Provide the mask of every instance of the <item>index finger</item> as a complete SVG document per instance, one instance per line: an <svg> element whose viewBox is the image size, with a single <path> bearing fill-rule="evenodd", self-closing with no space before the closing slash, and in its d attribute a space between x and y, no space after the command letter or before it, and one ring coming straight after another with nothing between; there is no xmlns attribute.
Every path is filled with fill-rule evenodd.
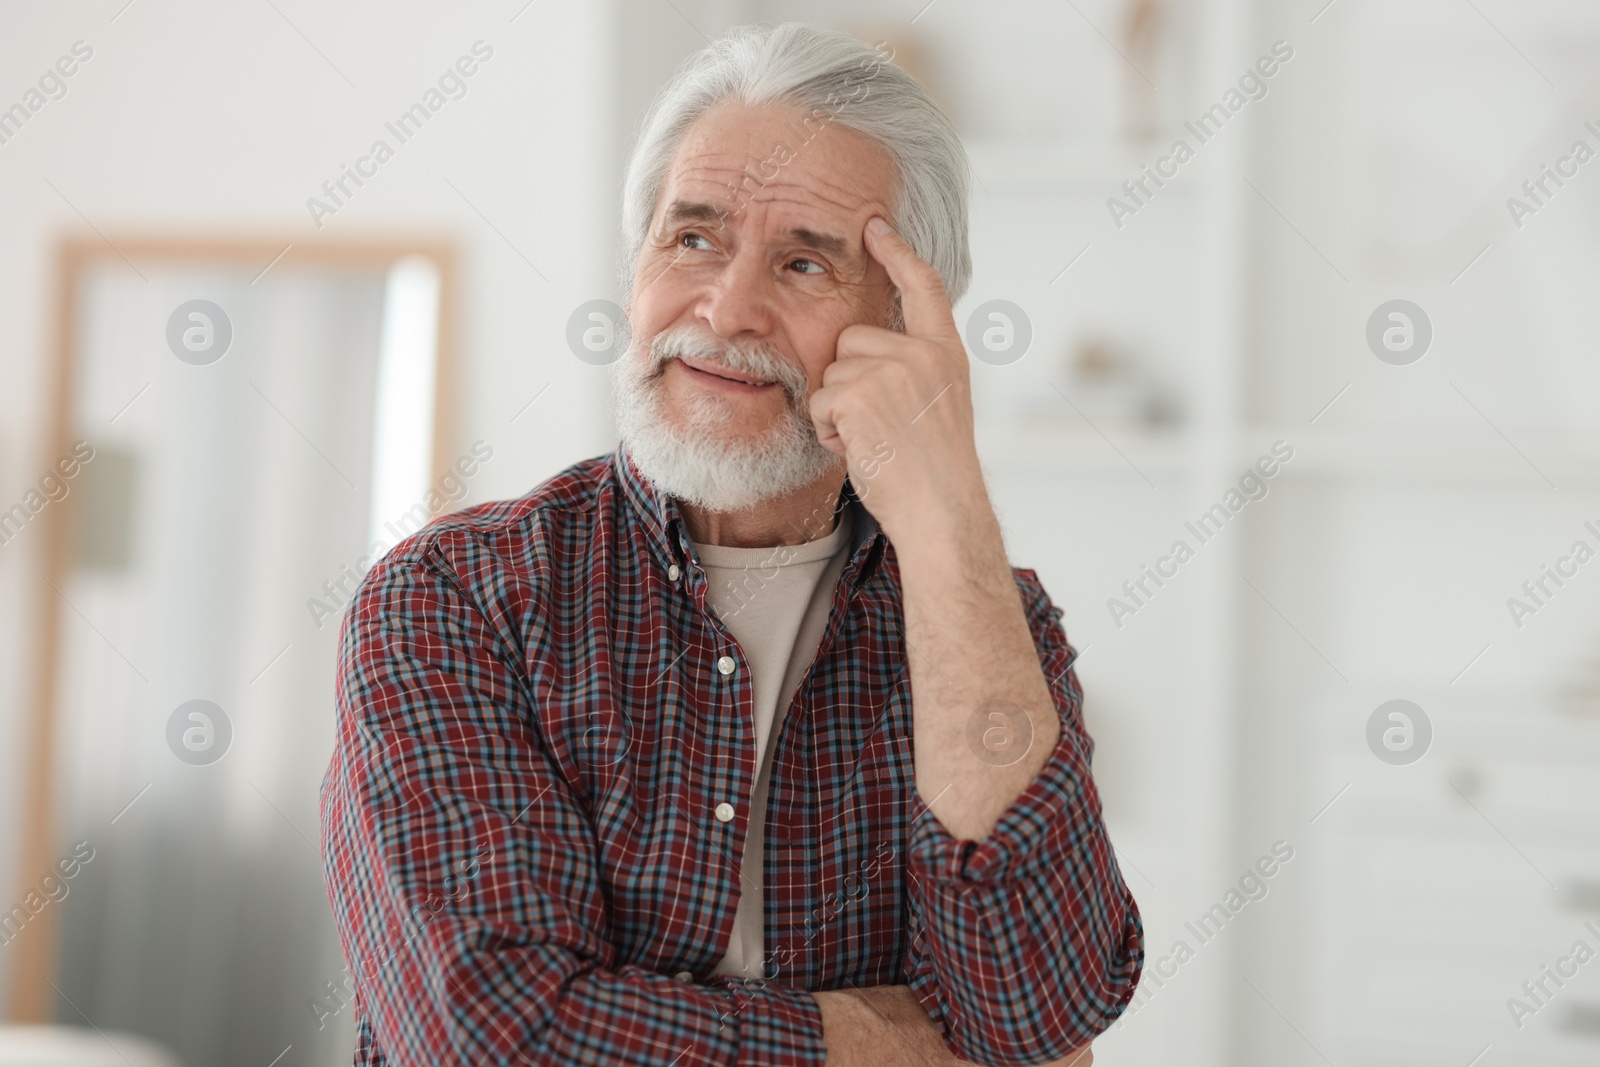
<svg viewBox="0 0 1600 1067"><path fill-rule="evenodd" d="M864 239L868 252L885 267L891 280L900 292L905 329L908 335L931 336L956 332L951 305L940 273L919 256L911 246L882 216L875 215L866 222Z"/></svg>

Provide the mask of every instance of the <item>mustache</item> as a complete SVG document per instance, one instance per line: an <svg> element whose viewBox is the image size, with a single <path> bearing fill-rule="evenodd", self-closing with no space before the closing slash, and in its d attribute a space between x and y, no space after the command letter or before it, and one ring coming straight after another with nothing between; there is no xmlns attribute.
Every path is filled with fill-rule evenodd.
<svg viewBox="0 0 1600 1067"><path fill-rule="evenodd" d="M809 393L809 381L803 369L788 359L773 345L758 341L727 341L696 327L685 325L661 331L651 340L648 374L653 377L660 373L668 361L682 356L717 365L757 379L779 383L794 404L803 404Z"/></svg>

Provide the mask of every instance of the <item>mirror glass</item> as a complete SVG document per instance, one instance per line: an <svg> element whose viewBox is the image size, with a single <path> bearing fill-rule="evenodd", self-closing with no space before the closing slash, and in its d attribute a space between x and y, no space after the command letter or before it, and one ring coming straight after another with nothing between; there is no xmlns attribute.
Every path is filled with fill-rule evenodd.
<svg viewBox="0 0 1600 1067"><path fill-rule="evenodd" d="M65 441L47 506L61 508L65 546L48 581L58 602L53 666L54 811L44 810L59 875L45 891L57 914L47 979L57 988L56 1018L155 1036L187 1063L270 1063L292 1043L296 1062L347 1062L352 1042L345 971L322 882L316 797L332 741L334 664L341 612L370 562L449 503L430 491L437 426L442 272L440 257L379 250L286 256L262 270L273 252L262 254L83 255L67 277Z"/></svg>

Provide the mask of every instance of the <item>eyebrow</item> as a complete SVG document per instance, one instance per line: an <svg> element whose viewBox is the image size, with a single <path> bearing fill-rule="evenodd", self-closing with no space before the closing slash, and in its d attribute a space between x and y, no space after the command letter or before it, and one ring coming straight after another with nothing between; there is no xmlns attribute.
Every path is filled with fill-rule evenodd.
<svg viewBox="0 0 1600 1067"><path fill-rule="evenodd" d="M837 256L843 256L847 250L846 241L837 235L817 233L805 228L796 228L789 231L789 236L801 243L822 252Z"/></svg>
<svg viewBox="0 0 1600 1067"><path fill-rule="evenodd" d="M687 221L696 221L721 223L727 213L709 203L677 200L670 205L664 217L663 224L669 226L676 223Z"/></svg>
<svg viewBox="0 0 1600 1067"><path fill-rule="evenodd" d="M669 206L664 216L663 225L668 226L684 222L710 222L719 225L732 214L707 202L676 200ZM834 234L821 233L802 226L788 230L787 236L806 246L831 255L845 256L850 248L844 238Z"/></svg>

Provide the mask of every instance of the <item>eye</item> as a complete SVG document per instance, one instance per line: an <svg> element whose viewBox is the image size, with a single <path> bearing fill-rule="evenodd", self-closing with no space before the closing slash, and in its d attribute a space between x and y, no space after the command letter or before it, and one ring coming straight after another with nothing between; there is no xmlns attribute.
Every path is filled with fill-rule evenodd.
<svg viewBox="0 0 1600 1067"><path fill-rule="evenodd" d="M684 248L689 249L700 247L709 248L710 244L709 240L702 235L692 232L685 232L679 239L680 246ZM699 241L704 243L703 246L697 246L688 242Z"/></svg>
<svg viewBox="0 0 1600 1067"><path fill-rule="evenodd" d="M814 268L814 270L801 270L800 273L810 274L821 273L825 273L825 268L820 265L816 261L802 258L791 261L789 266L794 267L797 265L802 265Z"/></svg>

